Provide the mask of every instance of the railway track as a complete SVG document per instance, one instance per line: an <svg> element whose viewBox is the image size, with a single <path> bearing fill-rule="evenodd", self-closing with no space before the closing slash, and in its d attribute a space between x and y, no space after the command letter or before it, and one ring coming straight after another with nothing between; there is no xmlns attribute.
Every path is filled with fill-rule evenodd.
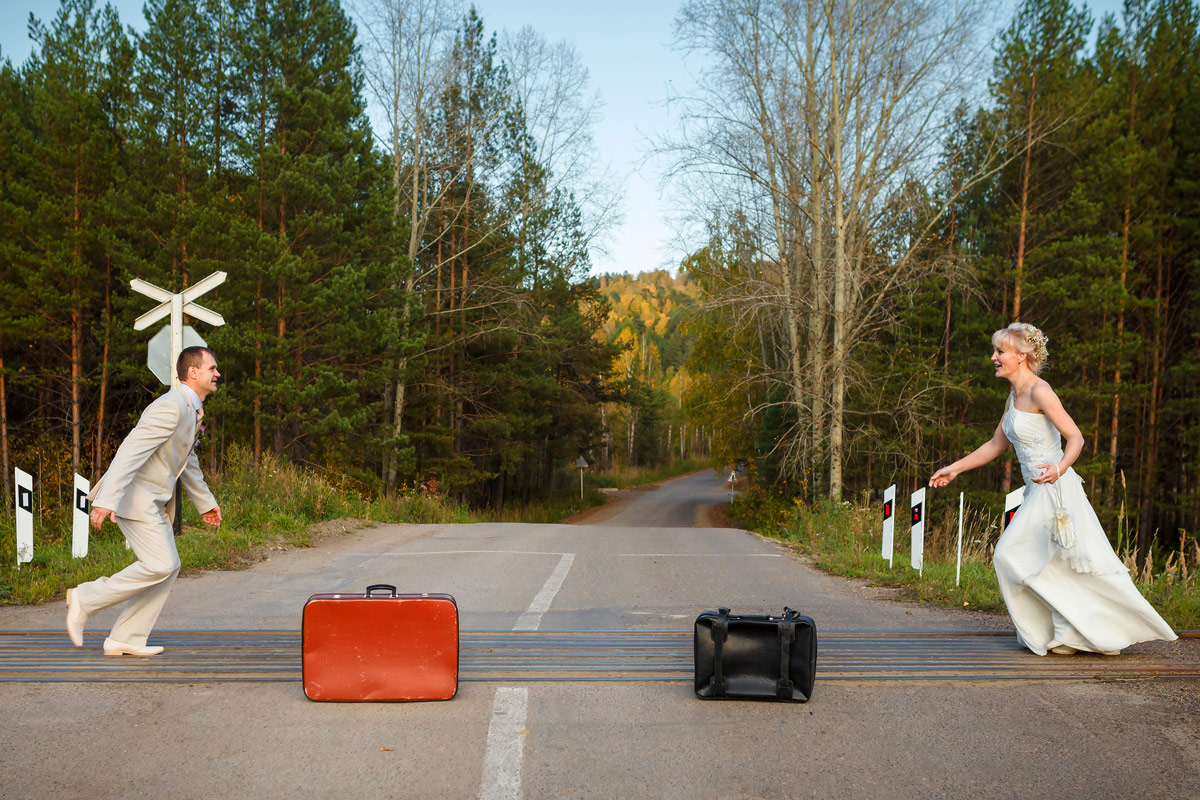
<svg viewBox="0 0 1200 800"><path fill-rule="evenodd" d="M852 631L820 631L817 676L818 682L1054 680L1122 680L1164 678L1200 678L1200 649L1193 646L1166 655L1140 654L1136 649L1114 658L1089 654L1037 657L1018 645L1012 632ZM84 648L74 648L61 631L0 631L0 683L111 682L120 683L301 682L300 634L295 631L157 631L152 638L167 651L152 658L106 657L101 652L103 634L86 634ZM463 631L460 635L460 681L467 682L654 681L691 681L693 672L691 631L581 631L509 632ZM1200 631L1183 631L1181 637L1199 639Z"/></svg>

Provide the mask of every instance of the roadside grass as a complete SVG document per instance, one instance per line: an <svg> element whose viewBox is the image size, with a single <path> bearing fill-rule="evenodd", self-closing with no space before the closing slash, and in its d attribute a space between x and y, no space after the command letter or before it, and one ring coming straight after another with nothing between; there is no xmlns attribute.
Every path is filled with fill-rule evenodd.
<svg viewBox="0 0 1200 800"><path fill-rule="evenodd" d="M711 468L713 463L708 459L685 459L654 467L619 467L609 471L592 474L585 473L585 487L623 489L652 483Z"/></svg>
<svg viewBox="0 0 1200 800"><path fill-rule="evenodd" d="M476 515L483 520L497 522L555 523L588 509L603 505L607 502L606 496L594 488L586 488L582 499L577 489L572 493L565 493L529 503L509 502L502 511L498 513L488 510L477 511Z"/></svg>
<svg viewBox="0 0 1200 800"><path fill-rule="evenodd" d="M189 500L184 500L183 530L175 539L184 570L238 569L261 559L272 550L312 547L323 534L321 523L344 518L355 522L343 531L374 524L443 524L488 521L552 523L607 502L596 486L627 486L649 483L704 468L702 461L680 462L655 469L635 468L585 478L585 494L581 500L577 488L566 487L551 497L528 504L512 503L500 514L472 510L454 500L422 488L404 490L396 498L370 497L350 482L339 486L313 471L296 466L268 452L256 471L247 448L233 447L220 470L205 475L222 509L223 523L219 531L202 522ZM36 604L64 596L68 587L119 571L134 560L118 528L110 522L90 533L88 557L78 559L71 557L71 508L47 506L34 523L34 560L19 567L15 564L15 523L12 514L0 515L0 541L10 543L0 566L0 605Z"/></svg>
<svg viewBox="0 0 1200 800"><path fill-rule="evenodd" d="M506 522L554 523L606 503L608 498L600 489L622 489L654 483L712 467L710 460L690 459L652 467L620 467L609 471L584 474L583 497L580 496L578 475L571 476L571 480L562 481L558 489L552 496L527 503L509 503L498 513L485 509L475 512L482 520Z"/></svg>
<svg viewBox="0 0 1200 800"><path fill-rule="evenodd" d="M969 508L965 511L961 576L956 586L957 512L926 529L922 572L910 568L908 529L897 519L892 567L881 556L881 519L877 505L823 502L811 508L755 489L739 495L730 506L730 514L742 527L780 540L829 574L862 579L876 585L897 588L905 599L942 606L1006 614L1006 610L990 559L1000 532L998 519L982 510ZM1137 587L1170 625L1177 630L1200 629L1200 547L1184 539L1178 551L1156 555L1141 572L1131 568ZM1126 554L1125 562L1135 568L1133 556Z"/></svg>
<svg viewBox="0 0 1200 800"><path fill-rule="evenodd" d="M264 452L261 469L253 470L248 450L232 448L221 471L205 475L222 508L223 523L219 531L202 522L189 500L184 500L183 530L175 539L184 571L237 568L262 558L268 550L313 546L317 534L315 524L345 517L370 523L457 523L478 521L466 507L448 499L416 491L406 492L395 498L370 498L350 487L336 487L317 475ZM47 511L42 519L35 519L34 561L17 567L13 548L0 566L0 604L33 604L63 596L67 588L121 570L134 559L117 527L107 522L99 532L90 531L88 556L79 560L71 556L71 510L66 508ZM9 515L0 521L0 535L5 542L15 542L15 520Z"/></svg>

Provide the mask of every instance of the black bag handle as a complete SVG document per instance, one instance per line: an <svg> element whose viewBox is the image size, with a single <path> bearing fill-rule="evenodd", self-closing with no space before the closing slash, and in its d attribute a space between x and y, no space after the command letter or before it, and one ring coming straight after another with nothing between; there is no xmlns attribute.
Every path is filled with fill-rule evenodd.
<svg viewBox="0 0 1200 800"><path fill-rule="evenodd" d="M375 590L384 590L388 591L390 597L395 597L397 593L397 586L386 584L374 584L367 587L365 593L365 597L372 597Z"/></svg>
<svg viewBox="0 0 1200 800"><path fill-rule="evenodd" d="M710 632L714 643L713 672L709 686L712 698L726 698L728 690L728 684L723 674L723 647L728 631L728 619L731 609L722 607L718 609L718 615L714 621Z"/></svg>
<svg viewBox="0 0 1200 800"><path fill-rule="evenodd" d="M778 632L780 656L780 675L776 687L776 696L782 700L792 700L794 684L790 679L790 663L791 649L795 639L796 612L786 607L778 625Z"/></svg>

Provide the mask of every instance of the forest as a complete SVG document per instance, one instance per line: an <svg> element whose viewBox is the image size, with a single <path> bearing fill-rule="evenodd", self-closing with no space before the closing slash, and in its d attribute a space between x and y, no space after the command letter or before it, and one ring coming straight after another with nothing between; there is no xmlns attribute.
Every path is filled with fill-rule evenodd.
<svg viewBox="0 0 1200 800"><path fill-rule="evenodd" d="M225 327L195 326L217 354L225 385L210 401L200 456L213 467L237 446L255 466L270 452L370 495L433 487L479 507L530 501L569 483L579 456L602 468L710 456L715 467L745 462L757 487L805 504L872 497L894 481L902 494L992 435L1008 390L989 371L990 332L1015 319L1039 325L1049 335L1049 379L1088 440L1077 468L1111 535L1144 552L1200 529L1200 224L1200 48L1195 0L1128 0L1121 15L1096 18L1071 0L1025 0L989 39L986 1L685 0L676 19L677 46L695 65L697 91L672 99L680 129L652 146L701 233L675 271L595 275L589 253L613 223L616 196L596 174L591 128L600 113L575 52L528 29L504 38L490 32L480 11L434 0L212 0L149 0L142 34L92 0L63 0L55 16L31 25L34 54L19 66L0 55L0 467L6 504L14 465L37 474L43 502L60 502L73 470L95 478L158 386L145 368L145 341L129 327L150 305L128 287L133 276L176 292L219 270L230 277L203 302L226 317ZM1020 481L1009 459L963 477L964 490L991 506Z"/></svg>
<svg viewBox="0 0 1200 800"><path fill-rule="evenodd" d="M550 490L558 470L599 444L602 402L620 400L622 388L609 374L617 351L600 333L609 309L589 274L588 246L606 211L579 164L589 156L586 75L571 53L526 30L501 45L474 10L426 1L359 8L372 27L363 37L336 0L153 0L145 6L147 30L134 36L110 9L87 0L64 0L54 18L30 24L35 52L20 68L3 61L0 87L0 448L7 499L14 464L38 474L43 502L60 502L72 470L95 479L148 400L161 390L145 368L145 340L129 328L148 301L128 288L134 276L175 293L218 270L229 279L203 300L228 322L224 327L195 326L218 356L224 387L211 399L200 457L211 466L239 443L257 466L267 450L367 493L393 493L416 485L490 507ZM383 133L373 131L366 112L369 96L387 113Z"/></svg>
<svg viewBox="0 0 1200 800"><path fill-rule="evenodd" d="M1200 423L1196 377L1200 368L1200 60L1196 4L1187 0L1126 0L1122 14L1094 20L1084 5L1064 0L1026 0L982 50L977 40L986 4L877 2L860 4L692 0L680 12L680 37L706 64L700 93L684 101L688 130L660 146L679 174L712 200L699 208L710 239L684 263L700 290L691 373L702 376L690 405L722 423L714 446L718 461L750 460L761 485L809 504L823 498L874 498L893 481L903 497L944 466L990 438L1003 410L1008 384L990 377L991 332L1013 321L1033 323L1049 335L1050 364L1044 373L1087 438L1076 468L1119 550L1148 554L1157 543L1173 547L1200 527ZM1003 493L1021 484L1010 457L968 475L934 500L949 508L962 488L970 500L997 506Z"/></svg>

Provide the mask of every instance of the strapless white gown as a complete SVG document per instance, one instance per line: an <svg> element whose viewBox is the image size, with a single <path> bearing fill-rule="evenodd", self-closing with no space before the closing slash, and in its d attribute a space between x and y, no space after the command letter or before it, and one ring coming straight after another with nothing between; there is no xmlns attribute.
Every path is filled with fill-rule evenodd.
<svg viewBox="0 0 1200 800"><path fill-rule="evenodd" d="M1045 415L1017 410L1010 395L1001 428L1016 451L1025 485L1022 504L997 543L993 562L1001 590L1020 642L1039 656L1061 644L1085 651L1113 652L1142 641L1177 639L1176 634L1138 591L1121 560L1116 556L1088 500L1080 478L1070 467L1058 480L1064 508L1069 512L1078 543L1070 549L1061 548L1050 539L1050 526L1057 503L1057 493L1050 484L1033 484L1038 464L1057 463L1062 459L1061 434Z"/></svg>

